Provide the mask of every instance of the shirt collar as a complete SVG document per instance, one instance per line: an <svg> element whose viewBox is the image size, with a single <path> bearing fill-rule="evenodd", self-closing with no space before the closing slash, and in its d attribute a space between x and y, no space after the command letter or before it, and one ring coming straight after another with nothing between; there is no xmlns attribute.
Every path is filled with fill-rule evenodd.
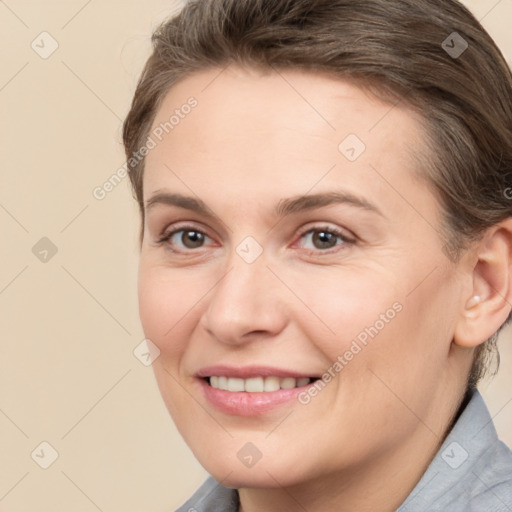
<svg viewBox="0 0 512 512"><path fill-rule="evenodd" d="M478 468L487 465L493 453L493 449L499 441L493 422L482 396L476 389L469 394L469 401L420 480L408 497L396 512L417 512L425 510L445 510L444 506L457 501L456 497L462 494L468 494L468 487L474 484L478 485ZM481 481L481 486L486 487L485 482Z"/></svg>

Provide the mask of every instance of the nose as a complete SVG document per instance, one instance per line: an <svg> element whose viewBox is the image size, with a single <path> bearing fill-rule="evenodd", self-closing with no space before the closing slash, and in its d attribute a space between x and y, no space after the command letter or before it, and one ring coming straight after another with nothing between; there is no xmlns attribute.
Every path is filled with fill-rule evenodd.
<svg viewBox="0 0 512 512"><path fill-rule="evenodd" d="M235 253L231 259L225 275L219 280L209 296L210 300L201 317L200 324L213 338L222 343L232 345L239 345L259 339L273 337L283 330L288 320L287 309L285 305L285 288L272 271L268 268L264 253L254 262L248 263Z"/></svg>

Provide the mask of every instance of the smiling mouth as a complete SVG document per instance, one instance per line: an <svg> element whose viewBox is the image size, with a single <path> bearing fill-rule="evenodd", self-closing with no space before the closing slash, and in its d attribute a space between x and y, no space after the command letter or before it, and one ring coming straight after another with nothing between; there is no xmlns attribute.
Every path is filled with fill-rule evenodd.
<svg viewBox="0 0 512 512"><path fill-rule="evenodd" d="M280 390L297 388L306 386L320 378L317 377L299 377L301 378L286 377L282 378L273 376L257 377L253 377L245 379L236 377L216 376L204 377L204 380L213 388L233 392L246 392L251 393L272 392Z"/></svg>

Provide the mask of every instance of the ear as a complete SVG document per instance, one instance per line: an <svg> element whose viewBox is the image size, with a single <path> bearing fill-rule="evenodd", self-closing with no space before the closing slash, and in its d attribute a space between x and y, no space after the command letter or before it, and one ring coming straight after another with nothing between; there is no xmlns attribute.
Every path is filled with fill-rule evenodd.
<svg viewBox="0 0 512 512"><path fill-rule="evenodd" d="M475 264L471 265L472 293L462 298L461 310L455 329L453 341L456 345L469 348L478 346L492 336L505 322L512 308L512 218L508 218L489 229L473 250L476 256L473 260Z"/></svg>

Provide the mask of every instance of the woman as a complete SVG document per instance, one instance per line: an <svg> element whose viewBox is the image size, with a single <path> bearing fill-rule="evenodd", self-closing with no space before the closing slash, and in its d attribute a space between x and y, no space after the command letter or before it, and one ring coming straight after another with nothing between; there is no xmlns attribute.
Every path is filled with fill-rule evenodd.
<svg viewBox="0 0 512 512"><path fill-rule="evenodd" d="M246 0L200 0L187 3L181 13L163 24L153 36L154 50L145 67L124 126L124 142L134 191L142 216L139 285L140 315L145 334L160 353L153 366L162 397L182 436L211 477L179 511L452 511L512 510L512 452L498 439L490 416L476 386L488 366L498 331L510 319L512 206L507 191L512 185L512 77L501 52L474 17L458 2L446 0Z"/></svg>

